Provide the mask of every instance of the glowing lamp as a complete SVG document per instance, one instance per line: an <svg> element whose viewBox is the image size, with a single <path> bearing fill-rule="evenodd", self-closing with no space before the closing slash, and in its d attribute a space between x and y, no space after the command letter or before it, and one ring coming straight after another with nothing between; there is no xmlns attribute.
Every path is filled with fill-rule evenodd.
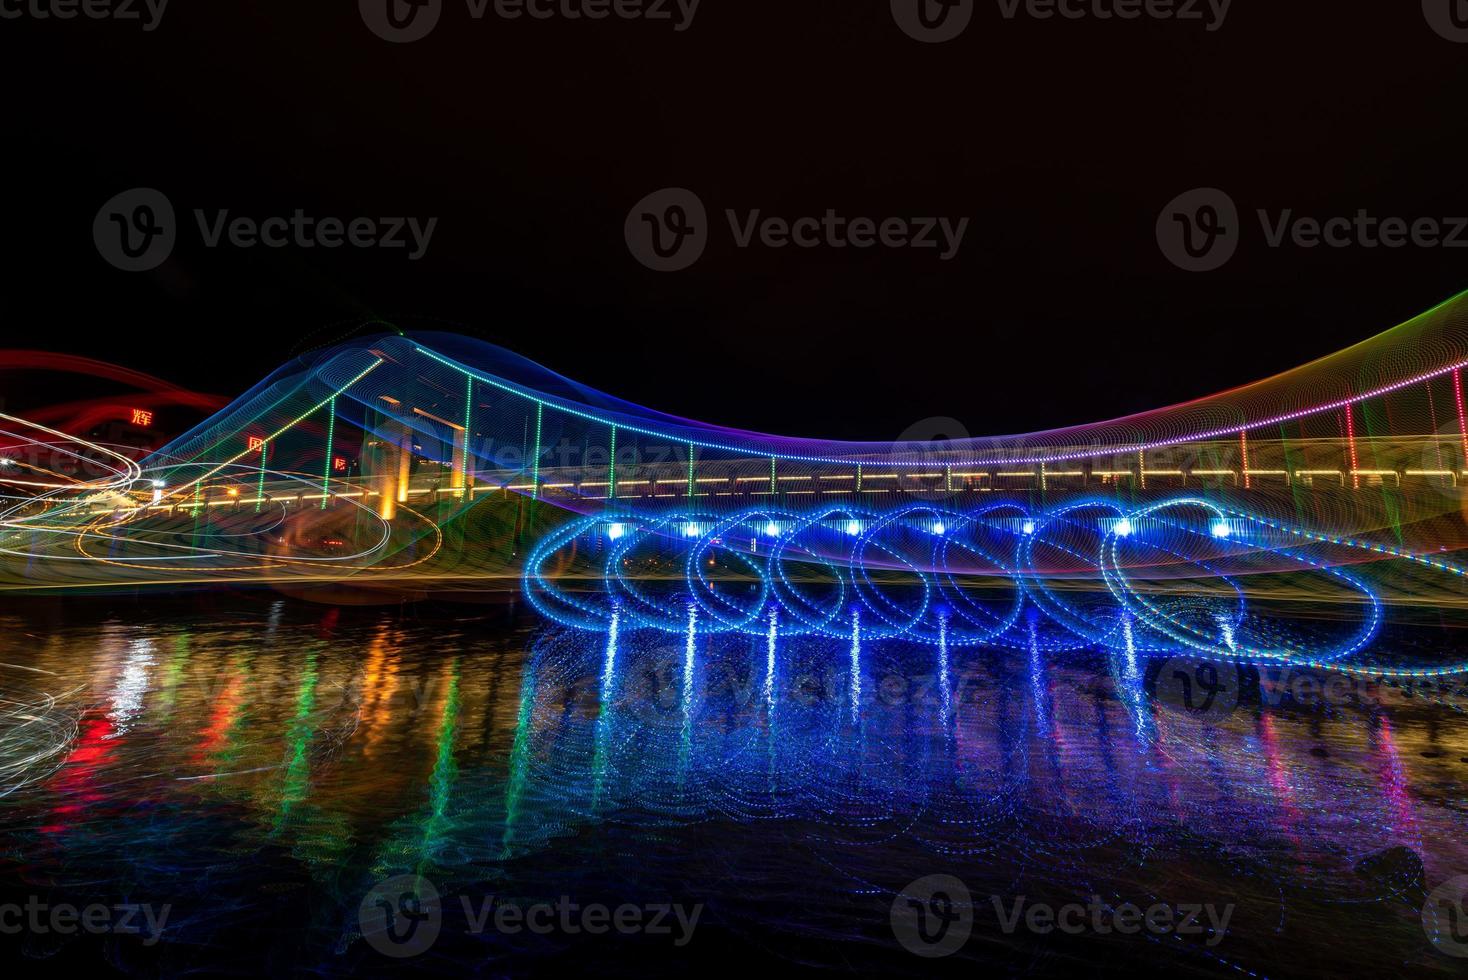
<svg viewBox="0 0 1468 980"><path fill-rule="evenodd" d="M946 527L944 523L940 521L935 524L933 528L933 533L938 536L943 536L946 532Z"/></svg>
<svg viewBox="0 0 1468 980"><path fill-rule="evenodd" d="M1026 535L1030 535L1035 534L1036 526L1034 521L1025 521L1022 526L1022 532Z"/></svg>
<svg viewBox="0 0 1468 980"><path fill-rule="evenodd" d="M855 520L850 520L846 526L846 532L851 535L858 535L861 529L859 522Z"/></svg>
<svg viewBox="0 0 1468 980"><path fill-rule="evenodd" d="M684 536L690 538L698 536L699 532L698 524L689 523L684 525Z"/></svg>
<svg viewBox="0 0 1468 980"><path fill-rule="evenodd" d="M765 526L765 534L770 537L778 537L780 533L778 525L772 521Z"/></svg>
<svg viewBox="0 0 1468 980"><path fill-rule="evenodd" d="M1221 539L1227 538L1231 535L1231 530L1227 523L1220 521L1212 524L1211 532L1213 537Z"/></svg>
<svg viewBox="0 0 1468 980"><path fill-rule="evenodd" d="M1114 528L1114 533L1119 537L1125 537L1129 536L1133 533L1134 529L1133 525L1128 518L1123 518L1117 522Z"/></svg>
<svg viewBox="0 0 1468 980"><path fill-rule="evenodd" d="M608 528L607 533L609 540L617 540L624 536L626 532L625 524L620 523L611 523Z"/></svg>

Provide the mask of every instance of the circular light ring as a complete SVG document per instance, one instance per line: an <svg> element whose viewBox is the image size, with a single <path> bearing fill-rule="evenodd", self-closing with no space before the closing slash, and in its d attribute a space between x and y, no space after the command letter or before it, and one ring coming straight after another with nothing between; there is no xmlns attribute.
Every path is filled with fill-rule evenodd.
<svg viewBox="0 0 1468 980"><path fill-rule="evenodd" d="M1378 633L1382 616L1380 601L1373 591L1357 578L1339 569L1324 566L1285 551L1271 552L1341 580L1368 600L1370 613L1352 638L1333 651L1318 652L1295 649L1271 650L1242 644L1231 647L1218 642L1219 638L1195 629L1168 615L1136 590L1121 567L1117 554L1119 537L1112 533L1103 546L1102 573L1117 600L1150 628L1195 651L1211 658L1241 662L1299 662L1302 658L1327 663L1346 658L1363 649ZM1221 520L1226 516L1223 510L1210 502L1196 498L1180 498L1151 505L1133 512L1132 518L1143 518L1170 509L1189 506L1205 509ZM1177 524L1179 530L1203 538L1203 533ZM1210 570L1209 566L1199 562L1200 567ZM1218 575L1225 581L1232 581L1226 576Z"/></svg>
<svg viewBox="0 0 1468 980"><path fill-rule="evenodd" d="M1464 566L1438 559L1419 555L1389 546L1325 535L1292 525L1225 507L1224 511L1231 517L1274 530L1289 536L1300 538L1303 544L1326 544L1407 561L1430 569L1459 577L1468 576L1468 570ZM1353 665L1305 660L1293 666L1326 668L1357 676L1391 678L1428 679L1468 674L1468 659L1441 666L1394 667L1370 665Z"/></svg>
<svg viewBox="0 0 1468 980"><path fill-rule="evenodd" d="M702 611L729 631L758 633L762 630L769 605L770 587L768 574L762 563L736 548L717 545L732 530L744 524L750 524L757 528L752 540L759 540L760 521L770 525L778 519L787 519L796 516L787 512L762 510L743 513L723 520L700 538L690 551L686 565L686 577L690 595ZM753 571L758 582L758 593L755 599L743 607L718 593L707 579L703 559L714 547L720 547L721 552L737 558Z"/></svg>
<svg viewBox="0 0 1468 980"><path fill-rule="evenodd" d="M1100 568L1109 588L1136 623L1131 627L1134 638L1138 625L1176 640L1167 630L1154 626L1154 621L1161 620L1177 623L1176 618L1169 616L1126 587L1118 591L1113 575L1127 581L1115 559L1115 550L1123 540L1140 541L1140 536L1130 532L1124 535L1113 531L1102 542L1102 557ZM1155 550L1193 565L1209 573L1209 577L1228 586L1233 590L1232 615L1226 624L1217 624L1220 628L1239 629L1247 617L1247 600L1244 592L1233 576L1223 572L1206 561L1153 541L1146 541L1147 546ZM1142 516L1152 516L1140 511L1122 518L1135 527ZM1191 528L1169 522L1161 522L1170 527L1196 534ZM1209 540L1216 544L1224 540L1212 535L1210 530ZM1212 634L1192 631L1201 638L1211 638ZM1134 646L1135 649L1158 650L1153 646ZM1167 652L1177 652L1164 645L1161 649ZM1134 599L1145 608L1139 610ZM1108 554L1113 558L1109 563L1106 559ZM1180 505L1186 501L1173 501ZM1153 523L1159 523L1156 518L1152 518Z"/></svg>
<svg viewBox="0 0 1468 980"><path fill-rule="evenodd" d="M633 549L648 542L666 544L686 541L686 527L701 528L716 519L706 514L681 514L664 516L640 524L636 529L613 542L605 561L606 579L615 602L625 615L638 625L671 633L687 632L689 596L681 589L666 599L659 599L649 594L625 573L624 562ZM721 623L706 628L706 632L724 632L727 628ZM676 530L676 524L685 526L681 537L661 532ZM687 585L686 576L682 585Z"/></svg>
<svg viewBox="0 0 1468 980"><path fill-rule="evenodd" d="M796 621L794 625L782 624L781 633L787 635L810 634L831 637L850 634L844 629L847 595L850 590L848 579L849 570L815 552L807 551L809 558L829 571L836 583L836 597L823 612L819 604L810 600L787 576L785 553L788 547L812 527L820 526L835 514L857 522L866 514L844 508L832 508L804 518L776 542L770 553L767 564L771 594Z"/></svg>
<svg viewBox="0 0 1468 980"><path fill-rule="evenodd" d="M1137 535L1120 535L1113 532L1103 541L1101 570L1108 586L1119 601L1141 625L1182 644L1172 629L1184 631L1201 641L1211 642L1217 637L1212 633L1204 633L1188 626L1139 595L1129 585L1129 580L1116 560L1116 551L1122 540L1141 541ZM1146 546L1204 569L1211 579L1224 583L1233 590L1232 615L1226 624L1217 624L1221 630L1225 626L1236 631L1244 624L1248 614L1246 596L1234 577L1225 573L1206 561L1153 541L1148 541ZM1148 517L1157 522L1155 514L1170 507L1200 503L1218 518L1222 518L1210 505L1187 498L1167 502L1164 506L1144 508L1127 517L1135 527L1141 518ZM1171 529L1195 536L1218 545L1229 540L1213 533L1211 520L1209 533L1206 537L1190 526L1168 521L1162 523Z"/></svg>
<svg viewBox="0 0 1468 980"><path fill-rule="evenodd" d="M549 535L533 550L526 567L526 588L532 605L553 621L605 632L612 607L623 611L628 628L650 626L666 632L687 633L691 600L696 632L767 635L766 614L778 608L780 637L851 638L853 611L861 611L859 639L903 638L953 647L979 644L1046 651L1096 647L1133 656L1186 650L1221 660L1319 667L1364 676L1426 679L1468 673L1468 661L1436 666L1383 666L1347 662L1365 652L1382 627L1383 604L1364 577L1293 550L1321 545L1410 562L1441 573L1463 578L1465 567L1391 547L1318 533L1194 497L1180 497L1128 510L1111 501L1092 498L1033 515L1017 505L1003 504L965 513L923 504L880 514L837 506L803 516L767 507L715 518L702 514L581 518ZM1250 613L1239 581L1208 558L1206 549L1246 547L1288 562L1287 570L1326 575L1363 597L1369 611L1351 637L1335 644L1225 642L1214 627L1279 633L1275 622ZM612 550L603 573L611 603L591 603L560 590L544 573L549 558L579 535L615 520L635 528ZM1128 573L1121 542L1133 542L1191 565L1235 594L1209 592L1193 601L1152 598ZM696 527L683 577L689 593L666 598L649 595L622 566L622 559L653 536L676 543L686 540L681 523ZM1095 569L1106 587L1100 594L1118 604L1115 614L1089 611L1062 597L1035 568L1035 542ZM954 561L955 549L1017 579L1017 601L1000 616L966 599ZM703 565L714 547L731 549L758 580L752 603L719 594ZM918 515L932 515L944 533L934 533L928 560L913 556L886 537L895 526ZM873 567L895 567L919 577L922 598L914 608L884 593ZM753 542L748 553L724 544L730 531L749 524L754 542L763 541L760 529L783 522L791 525L774 538L762 563ZM981 534L1011 532L1008 518L993 517L1009 508L1023 524L1013 560L982 542ZM794 560L831 575L831 598L816 598L793 577ZM1100 536L1096 557L1063 536L1062 529ZM1179 508L1202 508L1210 517L1202 523L1165 516ZM1020 628L1025 596L1045 618ZM1087 509L1115 516L1110 526L1080 517ZM1047 622L1065 632L1041 637L1038 629ZM1118 534L1123 521L1135 528L1131 536ZM1213 533L1221 523L1231 529L1225 538Z"/></svg>
<svg viewBox="0 0 1468 980"><path fill-rule="evenodd" d="M932 592L928 576L909 559L877 540L876 536L889 527L916 512L939 513L936 509L919 505L902 511L891 512L866 525L854 544L851 561L854 593L864 606L885 627L873 628L869 617L860 624L860 637L865 640L876 640L907 635L933 642L937 640L937 632L926 633L919 627L928 611ZM872 564L866 560L868 546L874 546L916 577L921 585L921 601L916 609L907 613L870 579ZM889 564L883 570L892 570Z"/></svg>
<svg viewBox="0 0 1468 980"><path fill-rule="evenodd" d="M1061 601L1047 588L1041 584L1045 597L1067 611L1068 619L1058 620L1065 626L1088 640L1090 644L1114 647L1118 645L1113 635L1120 630L1121 644L1132 653L1176 653L1176 648L1161 631L1147 631L1148 618L1139 615L1117 596L1114 588L1107 582L1108 588L1122 607L1122 613L1112 630L1092 640L1087 630L1090 622L1080 613ZM1235 625L1243 618L1244 593L1231 577L1196 559L1166 547L1154 541L1148 541L1149 546L1168 555L1201 567L1234 590L1236 597ZM1137 514L1123 514L1107 532L1098 546L1101 553L1096 560L1096 567L1105 575L1104 555L1107 542L1133 539L1137 533ZM1080 553L1054 542L1045 543L1083 561L1088 560ZM1037 605L1043 605L1036 595ZM1037 529L1031 540L1039 535ZM1027 567L1030 560L1027 553Z"/></svg>
<svg viewBox="0 0 1468 980"><path fill-rule="evenodd" d="M145 509L115 511L99 515L92 513L93 504L87 500L70 501L41 515L46 521L72 515L81 523L54 527L36 526L29 517L0 523L34 534L41 533L67 539L78 554L46 554L46 561L96 563L121 568L156 570L165 564L170 571L202 572L239 572L288 567L327 566L335 570L384 570L392 567L373 558L389 547L393 533L390 524L357 498L341 498L362 512L380 533L373 544L352 553L332 555L297 555L238 550L238 546L221 547L211 542L267 536L284 521L284 511L270 524L238 533L226 533L210 526L207 520L188 535L206 543L198 544L164 540L167 536L184 537L180 532L159 531L139 526L148 516ZM91 553L86 546L90 540L105 542L109 549L123 544L158 552L115 557ZM133 483L144 483L151 494L154 480L141 470ZM415 511L403 508L440 534L438 527ZM177 467L159 467L146 470L150 475ZM252 467L236 467L245 469L252 480L259 471ZM23 555L12 549L0 548L0 554ZM220 564L229 559L241 564ZM126 492L137 493L131 485Z"/></svg>
<svg viewBox="0 0 1468 980"><path fill-rule="evenodd" d="M524 591L530 604L544 617L566 626L597 632L606 632L611 621L612 607L610 603L592 604L571 596L543 575L542 570L548 559L590 529L610 523L603 516L593 516L579 519L552 531L538 543L527 556L523 573Z"/></svg>
<svg viewBox="0 0 1468 980"><path fill-rule="evenodd" d="M1078 511L1099 509L1123 516L1125 511L1112 502L1088 498L1047 513L1036 516L1034 531L1023 536L1018 565L1018 577L1028 596L1045 615L1082 641L1079 645L1040 646L1041 651L1054 652L1070 650L1087 645L1116 646L1126 618L1119 614L1108 629L1097 629L1093 619L1059 598L1036 574L1033 553L1036 542L1041 542L1082 562L1096 564L1099 572L1099 561L1056 542L1045 540L1045 531L1057 522L1068 521L1068 516Z"/></svg>
<svg viewBox="0 0 1468 980"><path fill-rule="evenodd" d="M955 636L955 624L950 617L943 624L945 642L953 646L974 646L996 642L1015 625L1024 607L1025 592L1017 577L1019 540L1015 540L1015 554L1008 564L987 550L963 540L961 536L950 533L942 536L935 543L935 578L940 598L944 603L945 609L968 623L973 629L959 628ZM956 547L987 560L996 568L1001 570L1013 587L1013 600L1006 615L997 616L989 609L971 600L956 580L948 558L950 547ZM968 515L958 514L959 525L1003 533L1007 529L984 519L993 513L1010 510L1018 512L1022 521L1029 518L1028 512L1016 504L1000 504L986 507ZM987 617L992 623L983 622L977 616Z"/></svg>

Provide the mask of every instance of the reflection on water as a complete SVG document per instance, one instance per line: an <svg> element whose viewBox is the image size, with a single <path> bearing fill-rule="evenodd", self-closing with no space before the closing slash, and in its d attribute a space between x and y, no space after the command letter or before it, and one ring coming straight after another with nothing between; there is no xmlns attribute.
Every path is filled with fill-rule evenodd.
<svg viewBox="0 0 1468 980"><path fill-rule="evenodd" d="M861 642L782 638L773 613L765 637L654 636L613 625L606 635L550 631L497 614L464 620L423 611L353 612L262 600L213 609L125 605L113 616L76 601L58 623L15 611L5 622L0 671L0 872L9 901L168 903L172 911L160 942L50 934L0 935L6 952L168 975L207 968L376 972L396 965L361 938L358 903L382 879L421 874L444 896L442 937L412 963L430 970L476 964L500 973L533 969L551 957L615 972L646 972L642 964L781 964L915 974L978 960L1027 973L1128 970L1127 962L1206 975L1296 975L1321 968L1450 971L1459 965L1428 945L1419 915L1427 891L1468 869L1462 782L1468 749L1461 699L1451 688L1331 687L1325 676L1225 678L1190 664L1048 655L1038 638L1024 654ZM698 931L685 946L659 936L474 932L459 899L552 902L563 895L582 902L702 905ZM1226 936L1005 934L994 904L1027 901L1235 905ZM908 884L932 873L958 876L972 893L973 936L951 960L919 960L895 940L888 913Z"/></svg>

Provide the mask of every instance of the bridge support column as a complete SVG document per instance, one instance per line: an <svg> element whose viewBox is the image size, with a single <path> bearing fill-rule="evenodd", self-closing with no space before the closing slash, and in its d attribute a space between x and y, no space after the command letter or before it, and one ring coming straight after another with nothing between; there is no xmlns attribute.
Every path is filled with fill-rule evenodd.
<svg viewBox="0 0 1468 980"><path fill-rule="evenodd" d="M376 496L375 509L378 516L385 520L395 519L399 504L407 502L408 496L413 435L411 427L394 416L391 410L379 410L373 415L368 431L377 435L364 443L362 458L362 474L366 490ZM394 409L401 405L398 401L387 396L382 396Z"/></svg>
<svg viewBox="0 0 1468 980"><path fill-rule="evenodd" d="M378 475L374 487L379 496L378 514L385 520L391 520L396 516L398 505L407 503L410 487L413 438L412 430L404 424L400 435L392 442L384 440L379 443Z"/></svg>
<svg viewBox="0 0 1468 980"><path fill-rule="evenodd" d="M399 491L395 466L386 469L374 482L374 488L378 495L378 515L385 520L391 520L395 518L397 510Z"/></svg>
<svg viewBox="0 0 1468 980"><path fill-rule="evenodd" d="M450 479L450 487L456 497L462 498L472 491L472 476L469 471L469 459L468 434L466 430L455 426Z"/></svg>
<svg viewBox="0 0 1468 980"><path fill-rule="evenodd" d="M413 434L411 429L405 426L399 447L396 487L396 499L399 504L408 502L409 483L411 476L411 466L413 451Z"/></svg>

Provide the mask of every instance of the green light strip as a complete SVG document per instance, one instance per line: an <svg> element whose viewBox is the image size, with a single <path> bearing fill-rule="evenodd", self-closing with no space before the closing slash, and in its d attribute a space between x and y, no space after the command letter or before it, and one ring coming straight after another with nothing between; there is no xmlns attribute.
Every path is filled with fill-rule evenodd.
<svg viewBox="0 0 1468 980"><path fill-rule="evenodd" d="M612 421L602 417L532 395L519 387L478 374L428 349L415 346L414 351L462 374L466 374L481 384L485 384L540 405L544 405L575 418L583 418L587 421L601 425L612 425ZM746 447L725 445L725 443L701 442L694 440L690 445L699 446L703 449L713 449L742 456L754 455ZM624 423L617 423L621 428L643 436L651 436L657 439L666 439L669 433L661 433L653 428L644 428L639 425L628 425ZM834 459L822 459L815 456L799 456L781 455L779 458L797 462L841 462Z"/></svg>
<svg viewBox="0 0 1468 980"><path fill-rule="evenodd" d="M608 499L614 498L616 491L616 452L617 428L614 424L610 430L610 449L608 495Z"/></svg>
<svg viewBox="0 0 1468 980"><path fill-rule="evenodd" d="M466 386L466 403L464 427L464 444L461 462L463 473L464 485L466 489L471 488L473 482L470 475L470 463L471 455L470 448L472 433L473 390L474 376L468 376Z"/></svg>
<svg viewBox="0 0 1468 980"><path fill-rule="evenodd" d="M540 467L542 432L544 405L537 405L536 422L535 449L533 460L533 486L532 495L533 499L538 499L538 494L540 482Z"/></svg>
<svg viewBox="0 0 1468 980"><path fill-rule="evenodd" d="M336 396L343 393L349 388L383 363L383 359L379 358L327 399L315 405L264 439L267 443L272 441L307 418L321 408L334 401ZM205 480L236 462L251 451L247 448L196 479L195 485L201 484ZM222 440L214 446L222 444Z"/></svg>
<svg viewBox="0 0 1468 980"><path fill-rule="evenodd" d="M459 771L454 756L454 742L460 715L460 684L459 663L456 658L452 663L449 685L438 731L436 761L429 779L431 790L431 814L423 826L423 852L434 853L442 842L443 823Z"/></svg>
<svg viewBox="0 0 1468 980"><path fill-rule="evenodd" d="M777 494L777 481L776 460L775 456L770 458L770 494Z"/></svg>
<svg viewBox="0 0 1468 980"><path fill-rule="evenodd" d="M329 418L325 452L325 463L323 477L321 510L326 510L329 502L329 488L333 459L334 429L336 416L335 409L336 399L334 395L329 401Z"/></svg>
<svg viewBox="0 0 1468 980"><path fill-rule="evenodd" d="M695 449L692 443L689 443L687 452L688 456L687 493L690 502L693 498L695 493Z"/></svg>
<svg viewBox="0 0 1468 980"><path fill-rule="evenodd" d="M1340 410L1343 406L1356 404L1387 395L1398 389L1458 370L1468 369L1468 361L1462 361L1429 373L1406 379L1340 400L1298 411L1284 417L1258 420L1227 428L1196 433L1185 437L1175 437L1144 445L1129 444L1103 450L1081 451L1059 456L1013 458L1002 461L1008 465L1035 465L1039 463L1077 460L1096 460L1108 455L1174 447L1200 442L1207 442L1256 428ZM609 426L614 425L609 419L531 394L522 388L475 372L428 349L415 345L416 352L476 380L495 388L574 417ZM764 457L768 454L751 452L750 448L706 440L687 440L700 447L729 453L747 458ZM850 464L850 459L781 453L776 458L794 462L841 466ZM620 422L620 427L638 434L663 439L669 438L668 433ZM1445 303L1407 322L1414 322L1437 311ZM972 465L982 465L977 459Z"/></svg>
<svg viewBox="0 0 1468 980"><path fill-rule="evenodd" d="M256 513L260 513L263 505L266 467L268 446L268 442L262 442L256 505Z"/></svg>
<svg viewBox="0 0 1468 980"><path fill-rule="evenodd" d="M297 695L296 712L286 736L286 742L290 747L291 762L286 766L284 783L274 824L277 830L285 826L292 808L306 798L309 787L310 762L309 749L316 731L309 721L316 704L316 691L318 683L317 656L314 652L307 656L305 663L306 671Z"/></svg>

